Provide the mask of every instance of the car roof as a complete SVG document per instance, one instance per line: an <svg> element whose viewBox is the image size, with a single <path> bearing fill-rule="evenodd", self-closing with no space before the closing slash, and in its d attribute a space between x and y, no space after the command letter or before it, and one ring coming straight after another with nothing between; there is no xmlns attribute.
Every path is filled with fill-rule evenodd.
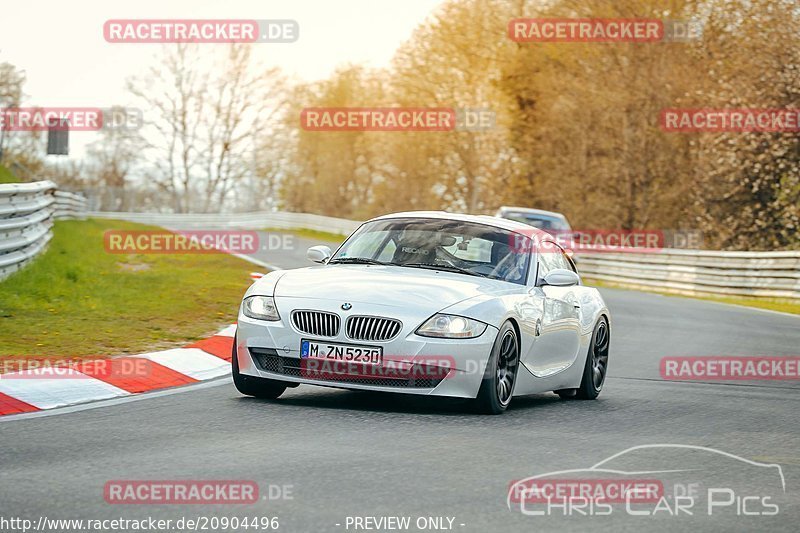
<svg viewBox="0 0 800 533"><path fill-rule="evenodd" d="M536 214L540 215L553 217L562 219L566 221L565 215L561 213L539 209L523 207L502 206L498 209L500 213L508 211L519 212L531 214Z"/></svg>
<svg viewBox="0 0 800 533"><path fill-rule="evenodd" d="M523 223L511 220L488 215L473 215L458 213L452 213L441 211L410 211L383 215L369 220L368 222L380 220L403 218L425 218L460 221L476 223L495 227L518 233L531 237L536 234L541 238L545 238L549 236L547 232Z"/></svg>

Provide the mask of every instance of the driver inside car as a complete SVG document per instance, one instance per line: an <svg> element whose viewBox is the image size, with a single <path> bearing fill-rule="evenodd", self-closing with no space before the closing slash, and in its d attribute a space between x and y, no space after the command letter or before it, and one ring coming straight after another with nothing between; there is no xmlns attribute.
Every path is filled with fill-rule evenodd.
<svg viewBox="0 0 800 533"><path fill-rule="evenodd" d="M447 246L452 246L456 241L455 237L449 236L441 236L434 240L430 239L430 233L426 232L414 232L406 231L399 240L398 244L391 262L398 264L422 263L435 265L437 261L442 261L451 262L442 252L440 247Z"/></svg>

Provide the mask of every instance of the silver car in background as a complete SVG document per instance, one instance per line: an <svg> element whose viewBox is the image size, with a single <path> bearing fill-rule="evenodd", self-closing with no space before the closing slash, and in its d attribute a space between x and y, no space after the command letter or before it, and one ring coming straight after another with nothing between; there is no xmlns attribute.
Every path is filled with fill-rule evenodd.
<svg viewBox="0 0 800 533"><path fill-rule="evenodd" d="M531 208L519 207L501 206L494 216L520 222L547 232L556 238L560 245L565 248L574 267L578 260L571 249L575 240L580 238L580 232L573 231L565 215L557 212Z"/></svg>
<svg viewBox="0 0 800 533"><path fill-rule="evenodd" d="M548 232L554 232L566 233L571 231L571 227L565 216L561 213L530 208L519 207L501 206L495 216L523 223Z"/></svg>
<svg viewBox="0 0 800 533"><path fill-rule="evenodd" d="M601 391L607 371L610 335L610 314L598 290L582 285L578 273L561 248L549 234L515 221L492 217L432 212L409 212L378 217L363 224L333 253L326 245L309 248L308 257L319 265L308 268L271 272L250 286L242 301L232 356L234 384L242 394L275 399L288 388L304 384L422 395L474 398L479 411L495 414L505 411L514 396L553 391L565 398L595 399Z"/></svg>

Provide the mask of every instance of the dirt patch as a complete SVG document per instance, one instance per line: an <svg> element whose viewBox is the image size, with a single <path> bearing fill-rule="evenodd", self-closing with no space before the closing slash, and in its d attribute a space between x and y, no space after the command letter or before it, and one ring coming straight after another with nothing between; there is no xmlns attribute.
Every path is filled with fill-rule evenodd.
<svg viewBox="0 0 800 533"><path fill-rule="evenodd" d="M143 263L116 263L122 271L134 272L141 271L145 271L151 269L151 265Z"/></svg>

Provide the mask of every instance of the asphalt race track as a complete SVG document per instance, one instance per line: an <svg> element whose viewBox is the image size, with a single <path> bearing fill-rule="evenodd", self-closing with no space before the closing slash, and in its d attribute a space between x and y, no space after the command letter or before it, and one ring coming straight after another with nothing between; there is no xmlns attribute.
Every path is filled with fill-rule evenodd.
<svg viewBox="0 0 800 533"><path fill-rule="evenodd" d="M273 403L240 396L228 379L127 400L0 420L0 515L28 518L171 518L207 516L278 516L281 532L346 531L347 516L400 516L453 518L454 531L642 530L753 531L797 531L800 510L800 382L692 383L664 381L659 374L659 360L665 356L720 355L797 355L800 351L800 318L702 301L619 290L602 290L613 315L610 373L601 397L595 402L565 401L552 394L515 399L508 413L494 417L471 414L463 401L418 398L300 386ZM737 516L734 509L713 516L645 517L616 513L609 516L526 516L505 504L510 482L535 474L587 467L629 447L644 444L689 444L717 449L751 460L782 465L786 493L776 516ZM263 500L253 505L110 505L103 500L103 486L108 480L199 479L255 480L261 489ZM264 253L260 259L281 267L304 266L305 240L297 239L297 250L279 255ZM268 499L268 485L291 486L291 499ZM727 475L737 476L737 464L729 463Z"/></svg>

